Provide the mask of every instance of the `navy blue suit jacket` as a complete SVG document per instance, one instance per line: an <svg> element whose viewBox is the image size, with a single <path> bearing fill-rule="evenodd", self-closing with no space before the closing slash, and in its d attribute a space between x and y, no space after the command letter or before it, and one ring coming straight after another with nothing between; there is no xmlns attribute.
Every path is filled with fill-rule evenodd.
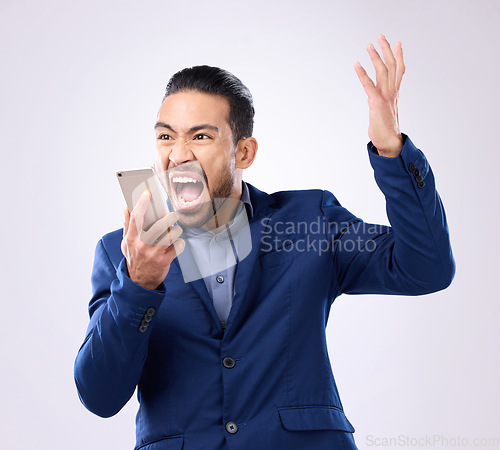
<svg viewBox="0 0 500 450"><path fill-rule="evenodd" d="M292 449L356 449L352 435L354 428L345 416L328 357L325 330L332 301L342 293L376 293L414 295L430 293L448 287L454 275L454 264L443 207L435 188L433 174L424 156L406 136L404 146L398 158L385 158L369 152L377 183L385 195L391 227L366 224L342 207L331 193L319 190L279 192L269 195L249 186L254 212L250 222L252 252L239 263L235 279L235 296L226 329L222 328L203 280L184 283L178 261L174 260L163 284L156 290L145 289L130 280L120 246L122 235L121 229L106 235L98 242L92 276L93 293L88 331L75 363L75 379L81 400L89 410L103 417L113 416L125 405L138 386L137 449L147 450ZM222 362L226 356L235 359L234 367L229 368Z"/></svg>

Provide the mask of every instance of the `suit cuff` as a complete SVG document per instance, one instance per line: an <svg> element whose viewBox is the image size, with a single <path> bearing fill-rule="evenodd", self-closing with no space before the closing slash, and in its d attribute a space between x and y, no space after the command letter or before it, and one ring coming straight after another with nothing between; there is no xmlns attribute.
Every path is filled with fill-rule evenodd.
<svg viewBox="0 0 500 450"><path fill-rule="evenodd" d="M149 329L154 317L164 298L166 291L163 283L155 290L147 289L137 284L129 278L126 261L124 257L118 266L116 279L111 283L111 292L117 312L123 317L126 317L131 327L135 329L139 332L144 333Z"/></svg>
<svg viewBox="0 0 500 450"><path fill-rule="evenodd" d="M378 150L373 144L371 140L367 145L368 151L373 154L379 156L383 158L392 159L391 157L385 157L379 154ZM403 133L400 134L402 134L403 144L403 149L404 147L404 146L408 137L408 136Z"/></svg>
<svg viewBox="0 0 500 450"><path fill-rule="evenodd" d="M370 162L375 174L375 177L380 188L385 191L385 181L397 178L410 176L417 191L430 187L434 190L434 180L427 160L424 154L416 147L408 136L403 133L403 146L398 156L393 158L384 157L379 155L376 149L371 142L367 146Z"/></svg>

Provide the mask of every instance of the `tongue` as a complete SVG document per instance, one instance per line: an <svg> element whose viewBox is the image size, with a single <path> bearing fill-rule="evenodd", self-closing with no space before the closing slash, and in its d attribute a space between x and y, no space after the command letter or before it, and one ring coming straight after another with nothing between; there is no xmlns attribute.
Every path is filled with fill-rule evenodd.
<svg viewBox="0 0 500 450"><path fill-rule="evenodd" d="M196 200L201 194L203 187L202 183L196 182L198 183L186 183L181 192L181 196L184 201L186 202L190 202Z"/></svg>

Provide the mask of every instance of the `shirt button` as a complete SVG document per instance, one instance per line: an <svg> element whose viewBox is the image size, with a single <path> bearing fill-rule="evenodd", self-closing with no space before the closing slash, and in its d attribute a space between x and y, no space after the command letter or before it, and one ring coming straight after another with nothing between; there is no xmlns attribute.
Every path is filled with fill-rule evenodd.
<svg viewBox="0 0 500 450"><path fill-rule="evenodd" d="M236 364L235 360L231 357L225 357L223 360L223 364L225 368L230 369L232 369L235 365Z"/></svg>
<svg viewBox="0 0 500 450"><path fill-rule="evenodd" d="M222 284L224 281L224 277L220 275L216 277L216 281L220 284Z"/></svg>
<svg viewBox="0 0 500 450"><path fill-rule="evenodd" d="M231 434L235 434L238 430L238 426L235 422L231 421L229 422L227 422L225 426L227 432Z"/></svg>

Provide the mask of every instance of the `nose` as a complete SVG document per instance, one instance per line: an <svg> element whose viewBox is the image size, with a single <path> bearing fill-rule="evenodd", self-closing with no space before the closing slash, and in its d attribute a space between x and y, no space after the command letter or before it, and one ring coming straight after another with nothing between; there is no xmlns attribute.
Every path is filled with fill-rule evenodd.
<svg viewBox="0 0 500 450"><path fill-rule="evenodd" d="M173 146L168 159L172 162L174 166L193 161L195 160L194 154L192 152L189 145L189 141L182 140L174 144L176 145Z"/></svg>

